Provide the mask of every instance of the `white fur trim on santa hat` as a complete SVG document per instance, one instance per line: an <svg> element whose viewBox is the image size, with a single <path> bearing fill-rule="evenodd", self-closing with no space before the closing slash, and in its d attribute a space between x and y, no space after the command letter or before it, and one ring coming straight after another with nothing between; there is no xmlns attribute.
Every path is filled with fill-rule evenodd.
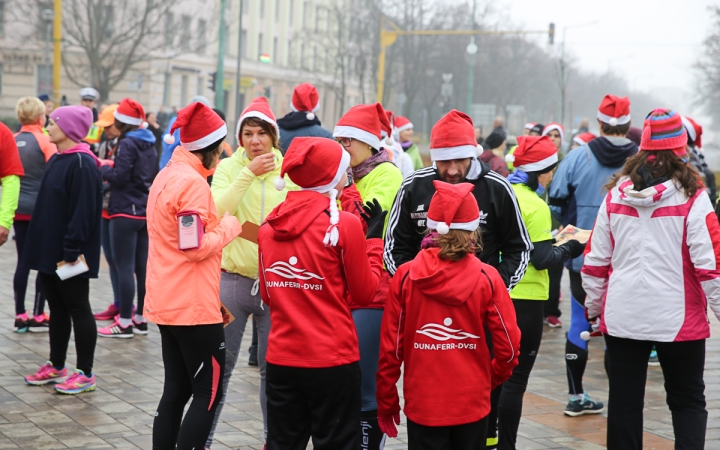
<svg viewBox="0 0 720 450"><path fill-rule="evenodd" d="M221 127L209 134L198 140L191 142L186 143L181 141L181 145L188 151L194 151L199 150L205 148L214 143L218 141L227 135L227 128L224 123Z"/></svg>
<svg viewBox="0 0 720 450"><path fill-rule="evenodd" d="M558 157L557 153L553 153L552 155L542 160L520 166L515 166L515 169L520 170L524 172L537 172L542 170L558 162Z"/></svg>
<svg viewBox="0 0 720 450"><path fill-rule="evenodd" d="M406 130L415 128L414 127L414 126L411 121L407 123L394 129L398 133L399 133Z"/></svg>
<svg viewBox="0 0 720 450"><path fill-rule="evenodd" d="M527 123L524 125L524 129L530 129L534 128L536 124L532 123Z"/></svg>
<svg viewBox="0 0 720 450"><path fill-rule="evenodd" d="M437 222L427 217L427 227L430 229L437 230L441 234L447 234L445 233L441 233L439 228L440 224L444 225L449 226L449 229L452 229L468 231L474 231L478 228L480 221L480 217L470 222L462 223L450 223L449 225L443 222Z"/></svg>
<svg viewBox="0 0 720 450"><path fill-rule="evenodd" d="M381 143L377 136L369 132L356 127L346 126L335 126L333 133L333 137L336 138L340 137L343 138L352 138L366 143L376 150L380 150Z"/></svg>
<svg viewBox="0 0 720 450"><path fill-rule="evenodd" d="M442 161L458 159L473 158L477 156L477 149L476 145L470 145L469 144L455 147L441 148L431 148L430 151L432 161Z"/></svg>
<svg viewBox="0 0 720 450"><path fill-rule="evenodd" d="M313 113L318 111L320 107L319 103L319 99L318 102L313 108L311 112ZM291 109L295 112L301 112L292 102L291 100ZM304 112L309 112L307 111L301 111ZM313 119L308 119L311 120Z"/></svg>
<svg viewBox="0 0 720 450"><path fill-rule="evenodd" d="M338 184L344 173L345 173L350 162L350 154L342 149L342 155L341 160L334 178L331 182L325 185L308 188L301 188L301 190L312 191L320 193L325 193L331 191Z"/></svg>
<svg viewBox="0 0 720 450"><path fill-rule="evenodd" d="M138 126L142 126L144 122L144 119L130 116L120 113L116 110L114 113L114 118L121 122L129 125Z"/></svg>
<svg viewBox="0 0 720 450"><path fill-rule="evenodd" d="M631 119L630 115L621 116L617 118L604 114L598 111L597 116L602 122L610 124L612 126L623 125L629 123ZM614 125L612 124L613 118L617 123Z"/></svg>
<svg viewBox="0 0 720 450"><path fill-rule="evenodd" d="M241 126L244 120L251 117L257 118L271 124L275 128L278 139L280 134L279 128L275 120L272 119L263 113L258 111L249 111L241 116L238 121L236 128L236 136L241 143L243 141L240 137Z"/></svg>
<svg viewBox="0 0 720 450"><path fill-rule="evenodd" d="M689 137L694 141L696 140L696 132L694 127L690 121L684 116L681 116L681 120L687 132Z"/></svg>

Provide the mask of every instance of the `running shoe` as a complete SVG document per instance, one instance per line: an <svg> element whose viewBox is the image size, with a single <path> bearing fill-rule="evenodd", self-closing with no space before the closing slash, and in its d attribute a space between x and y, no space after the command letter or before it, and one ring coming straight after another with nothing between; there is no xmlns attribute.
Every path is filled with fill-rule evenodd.
<svg viewBox="0 0 720 450"><path fill-rule="evenodd" d="M49 332L49 317L47 313L43 313L40 320L38 320L34 317L29 320L29 324L28 331L33 332Z"/></svg>
<svg viewBox="0 0 720 450"><path fill-rule="evenodd" d="M66 368L59 370L54 368L51 362L48 362L39 368L39 369L35 374L24 377L27 384L38 386L53 383L62 383L68 379L68 372Z"/></svg>
<svg viewBox="0 0 720 450"><path fill-rule="evenodd" d="M582 400L570 400L563 413L568 416L575 417L587 414L598 414L604 411L604 406L602 402L592 400L585 392Z"/></svg>
<svg viewBox="0 0 720 450"><path fill-rule="evenodd" d="M74 374L69 377L66 382L59 384L55 386L55 391L62 394L78 394L84 392L94 391L96 388L96 379L94 374L90 377L85 376L82 370L76 369Z"/></svg>
<svg viewBox="0 0 720 450"><path fill-rule="evenodd" d="M656 348L655 350L654 346L650 354L648 364L650 366L660 366L660 364L657 355Z"/></svg>
<svg viewBox="0 0 720 450"><path fill-rule="evenodd" d="M126 327L122 327L117 317L114 323L107 327L98 329L98 335L102 337L115 338L131 338L134 336L133 327L132 323Z"/></svg>
<svg viewBox="0 0 720 450"><path fill-rule="evenodd" d="M25 314L16 315L14 325L14 331L18 333L24 333L28 331L29 323L29 319L27 313L23 313Z"/></svg>
<svg viewBox="0 0 720 450"><path fill-rule="evenodd" d="M136 334L143 335L147 335L148 333L148 325L147 321L141 322L137 322L133 316L132 322L133 320L133 332Z"/></svg>
<svg viewBox="0 0 720 450"><path fill-rule="evenodd" d="M545 318L545 322L549 327L553 328L557 328L562 327L562 323L557 316L549 316Z"/></svg>
<svg viewBox="0 0 720 450"><path fill-rule="evenodd" d="M115 316L120 313L120 309L115 304L111 304L105 311L98 313L94 314L95 320L113 320Z"/></svg>

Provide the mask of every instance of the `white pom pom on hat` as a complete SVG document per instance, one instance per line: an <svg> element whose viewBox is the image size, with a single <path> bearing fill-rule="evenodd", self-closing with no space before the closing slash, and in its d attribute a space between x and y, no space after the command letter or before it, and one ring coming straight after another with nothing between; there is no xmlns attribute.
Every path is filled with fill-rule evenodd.
<svg viewBox="0 0 720 450"><path fill-rule="evenodd" d="M311 112L308 112L306 115L306 119L311 121L315 119L315 114Z"/></svg>
<svg viewBox="0 0 720 450"><path fill-rule="evenodd" d="M394 145L395 143L395 141L393 137L391 136L389 136L385 138L385 142L389 145Z"/></svg>
<svg viewBox="0 0 720 450"><path fill-rule="evenodd" d="M175 143L175 139L173 135L171 134L166 134L163 138L163 140L166 144L171 145Z"/></svg>
<svg viewBox="0 0 720 450"><path fill-rule="evenodd" d="M149 125L148 122L144 121L141 126L142 129L147 129Z"/></svg>
<svg viewBox="0 0 720 450"><path fill-rule="evenodd" d="M449 233L450 229L448 224L444 222L439 222L437 225L436 229L438 233L439 234L444 235Z"/></svg>
<svg viewBox="0 0 720 450"><path fill-rule="evenodd" d="M618 125L618 119L614 117L613 117L609 119L608 124L613 127Z"/></svg>
<svg viewBox="0 0 720 450"><path fill-rule="evenodd" d="M286 183L283 177L277 177L274 181L274 187L277 189L275 190L281 191L286 188Z"/></svg>
<svg viewBox="0 0 720 450"><path fill-rule="evenodd" d="M515 157L514 154L510 153L508 153L504 158L506 163L512 163L515 161Z"/></svg>

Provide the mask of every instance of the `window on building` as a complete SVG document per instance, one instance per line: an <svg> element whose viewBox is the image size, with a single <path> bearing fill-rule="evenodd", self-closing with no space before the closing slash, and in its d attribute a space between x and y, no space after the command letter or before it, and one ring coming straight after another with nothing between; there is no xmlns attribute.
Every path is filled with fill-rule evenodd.
<svg viewBox="0 0 720 450"><path fill-rule="evenodd" d="M182 75L181 82L181 100L180 102L183 107L187 105L188 103L188 76L186 75Z"/></svg>
<svg viewBox="0 0 720 450"><path fill-rule="evenodd" d="M164 77L163 94L163 103L165 106L169 106L171 102L170 96L171 94L171 86L172 78L171 73L165 73Z"/></svg>
<svg viewBox="0 0 720 450"><path fill-rule="evenodd" d="M203 95L204 93L204 78L201 76L200 75L197 79L197 84L196 95Z"/></svg>
<svg viewBox="0 0 720 450"><path fill-rule="evenodd" d="M0 36L4 35L5 21L5 1L0 1Z"/></svg>
<svg viewBox="0 0 720 450"><path fill-rule="evenodd" d="M281 0L276 0L275 3L275 21L277 24L280 20L280 14L281 4Z"/></svg>
<svg viewBox="0 0 720 450"><path fill-rule="evenodd" d="M279 63L278 44L278 38L274 36L273 41L273 52L271 56L274 63Z"/></svg>
<svg viewBox="0 0 720 450"><path fill-rule="evenodd" d="M263 54L264 44L264 38L263 33L259 33L258 38L258 49L257 51L258 57Z"/></svg>
<svg viewBox="0 0 720 450"><path fill-rule="evenodd" d="M201 19L198 21L197 40L197 53L204 53L206 49L207 41L206 42L207 28L207 24L206 20Z"/></svg>
<svg viewBox="0 0 720 450"><path fill-rule="evenodd" d="M265 0L258 0L259 2L259 7L260 19L263 19L265 15Z"/></svg>
<svg viewBox="0 0 720 450"><path fill-rule="evenodd" d="M180 45L183 50L190 50L191 31L190 26L191 28L191 16L187 15L181 15L181 31L180 29L181 36L181 40Z"/></svg>
<svg viewBox="0 0 720 450"><path fill-rule="evenodd" d="M52 37L54 9L53 3L50 1L42 1L38 3L38 20L36 25L37 35L40 40L44 41ZM6 2L3 0L3 17L4 15L4 7ZM4 28L4 16L3 18L3 30Z"/></svg>
<svg viewBox="0 0 720 450"><path fill-rule="evenodd" d="M164 20L164 42L166 46L172 46L174 39L174 16L172 12L166 12Z"/></svg>

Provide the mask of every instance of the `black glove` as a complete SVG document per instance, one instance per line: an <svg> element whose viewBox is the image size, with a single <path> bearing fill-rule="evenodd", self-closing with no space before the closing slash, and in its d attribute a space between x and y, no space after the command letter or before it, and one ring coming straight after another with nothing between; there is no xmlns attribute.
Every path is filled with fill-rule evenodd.
<svg viewBox="0 0 720 450"><path fill-rule="evenodd" d="M380 205L377 199L373 199L372 202L367 202L365 206L363 207L364 213L361 213L361 216L367 225L367 231L366 235L367 239L376 238L382 238L382 235L385 221L388 211L384 211Z"/></svg>
<svg viewBox="0 0 720 450"><path fill-rule="evenodd" d="M582 255L586 247L586 244L578 242L580 241L573 239L559 246L564 248L567 252L567 255L572 259L576 258Z"/></svg>

